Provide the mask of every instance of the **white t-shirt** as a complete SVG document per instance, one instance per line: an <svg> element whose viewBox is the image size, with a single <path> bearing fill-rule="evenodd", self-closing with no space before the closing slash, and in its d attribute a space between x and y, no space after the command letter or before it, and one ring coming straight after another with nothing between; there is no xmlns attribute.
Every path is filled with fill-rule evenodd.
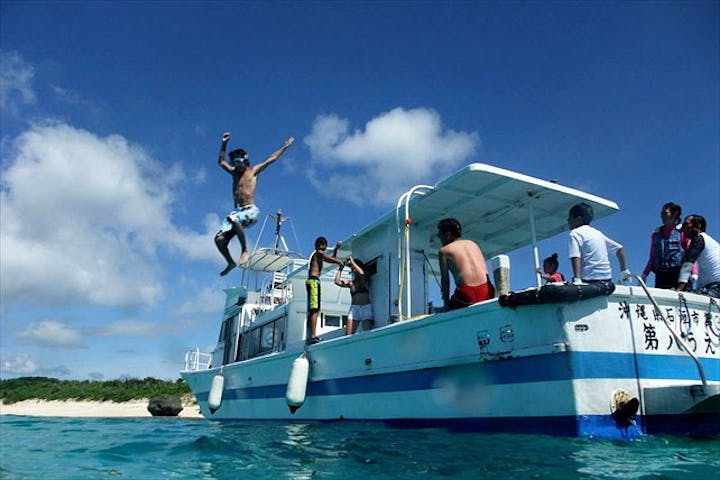
<svg viewBox="0 0 720 480"><path fill-rule="evenodd" d="M612 272L609 257L610 254L615 254L622 246L622 245L607 237L600 231L588 225L583 225L571 230L569 237L569 258L579 257L581 260L581 278L584 280L608 280L612 278Z"/></svg>
<svg viewBox="0 0 720 480"><path fill-rule="evenodd" d="M705 247L697 259L698 271L699 271L698 286L701 288L711 283L720 282L720 244L704 232L699 233L704 239Z"/></svg>

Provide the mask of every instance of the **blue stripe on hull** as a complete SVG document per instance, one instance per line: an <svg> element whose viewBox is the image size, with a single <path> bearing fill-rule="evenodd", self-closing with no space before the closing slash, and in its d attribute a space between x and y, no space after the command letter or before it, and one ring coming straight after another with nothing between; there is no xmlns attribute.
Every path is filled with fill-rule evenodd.
<svg viewBox="0 0 720 480"><path fill-rule="evenodd" d="M594 352L567 352L561 353L483 362L478 363L393 373L340 378L310 382L307 391L307 397L318 396L424 390L430 390L449 373L467 375L471 378L482 378L484 384L492 385L588 379L633 378L699 381L697 369L689 356L679 356ZM225 390L223 400L285 398L286 384ZM708 381L720 381L720 359L702 358ZM196 392L197 401L207 401L208 392Z"/></svg>
<svg viewBox="0 0 720 480"><path fill-rule="evenodd" d="M570 416L536 417L472 418L448 419L400 419L384 420L383 422L395 428L440 428L456 432L507 433L540 434L558 436L595 436L604 438L627 439L637 438L643 433L638 425L620 425L609 415L599 416Z"/></svg>
<svg viewBox="0 0 720 480"><path fill-rule="evenodd" d="M687 435L699 437L718 437L720 430L720 413L699 413L697 414L675 415L652 415L644 417L644 425L647 434L672 434Z"/></svg>
<svg viewBox="0 0 720 480"><path fill-rule="evenodd" d="M379 422L394 428L438 428L454 432L467 433L507 433L530 434L571 437L594 437L623 440L636 438L644 434L658 435L669 434L706 438L717 438L720 430L720 414L691 414L689 415L666 415L636 418L637 423L630 425L619 424L610 415L537 417L469 418L435 419L427 418L423 419L407 418L376 420L335 419L329 420L296 420L303 423L313 422L324 423L343 421L358 422ZM215 420L251 422L268 420L232 418ZM282 420L291 422L295 420Z"/></svg>
<svg viewBox="0 0 720 480"><path fill-rule="evenodd" d="M720 427L720 414L688 414L684 415L660 415L637 417L637 424L625 425L616 422L610 415L542 417L469 418L453 419L400 419L384 420L383 422L395 428L441 428L461 432L508 433L541 434L559 436L594 436L603 438L630 439L646 434L674 434L710 438L717 438Z"/></svg>

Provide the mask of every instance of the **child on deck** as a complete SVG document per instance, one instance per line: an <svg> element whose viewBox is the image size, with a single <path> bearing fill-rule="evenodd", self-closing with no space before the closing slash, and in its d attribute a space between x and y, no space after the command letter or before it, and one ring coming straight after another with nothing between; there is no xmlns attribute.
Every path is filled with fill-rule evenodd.
<svg viewBox="0 0 720 480"><path fill-rule="evenodd" d="M542 279L546 280L547 283L563 283L565 279L563 275L557 271L559 264L558 257L558 253L553 253L552 256L546 258L543 262L543 266L544 274L540 268L535 269Z"/></svg>
<svg viewBox="0 0 720 480"><path fill-rule="evenodd" d="M322 340L316 335L317 318L321 307L321 284L320 277L322 274L323 262L326 261L339 265L343 265L343 261L339 259L335 256L342 242L337 243L332 256L326 254L327 244L327 239L321 236L317 238L314 245L315 250L310 259L308 267L308 279L306 280L307 302L307 329L306 344L313 344L317 343Z"/></svg>

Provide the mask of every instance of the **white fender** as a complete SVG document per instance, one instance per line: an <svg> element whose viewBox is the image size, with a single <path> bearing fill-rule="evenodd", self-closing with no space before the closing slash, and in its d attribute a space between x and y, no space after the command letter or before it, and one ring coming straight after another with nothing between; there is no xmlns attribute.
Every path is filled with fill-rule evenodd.
<svg viewBox="0 0 720 480"><path fill-rule="evenodd" d="M220 406L222 402L222 396L224 388L224 376L221 374L217 374L219 375L214 376L212 382L210 390L208 397L208 405L210 412L214 414L215 412Z"/></svg>
<svg viewBox="0 0 720 480"><path fill-rule="evenodd" d="M309 372L309 363L304 353L294 360L290 373L286 393L286 401L289 407L291 413L293 413L303 405L306 397L306 390Z"/></svg>

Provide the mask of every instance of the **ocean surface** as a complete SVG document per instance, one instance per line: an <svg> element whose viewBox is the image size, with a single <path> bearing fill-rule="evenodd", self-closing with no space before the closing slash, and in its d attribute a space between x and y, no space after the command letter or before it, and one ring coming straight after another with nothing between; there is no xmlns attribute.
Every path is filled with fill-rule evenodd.
<svg viewBox="0 0 720 480"><path fill-rule="evenodd" d="M400 479L423 478L474 479L717 479L720 468L720 439L693 439L681 437L647 437L632 442L582 438L561 438L536 435L453 433L439 429L393 429L380 423L352 422L313 423L249 422L219 423L195 419L166 418L104 419L10 416L0 416L0 479L102 479L107 478L146 479Z"/></svg>

